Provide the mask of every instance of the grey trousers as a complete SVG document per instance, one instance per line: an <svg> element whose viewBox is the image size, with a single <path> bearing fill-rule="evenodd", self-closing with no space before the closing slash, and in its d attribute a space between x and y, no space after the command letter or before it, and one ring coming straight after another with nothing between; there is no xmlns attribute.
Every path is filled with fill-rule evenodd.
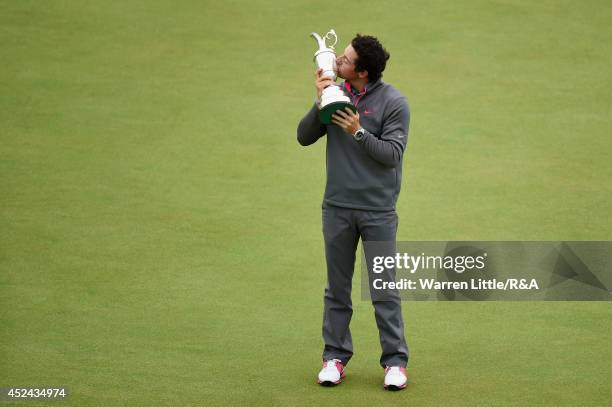
<svg viewBox="0 0 612 407"><path fill-rule="evenodd" d="M373 211L344 208L324 204L322 218L327 268L327 283L324 296L323 337L325 345L323 353L323 360L340 359L345 366L353 355L352 339L349 326L352 315L351 289L358 242L360 237L364 241L395 241L398 222L396 211ZM395 366L406 367L409 353L404 334L404 328L399 294L383 301L372 300L382 351L380 362L381 366Z"/></svg>

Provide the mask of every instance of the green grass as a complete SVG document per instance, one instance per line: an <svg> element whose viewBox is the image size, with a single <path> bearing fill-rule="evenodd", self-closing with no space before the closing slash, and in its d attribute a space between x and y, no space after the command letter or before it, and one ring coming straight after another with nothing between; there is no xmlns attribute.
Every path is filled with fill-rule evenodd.
<svg viewBox="0 0 612 407"><path fill-rule="evenodd" d="M612 150L611 5L604 1L353 2L339 5L321 1L274 2L270 1L184 2L0 1L0 265L1 385L67 385L73 394L64 405L282 405L403 403L415 406L546 406L607 405L612 397L609 337L612 313L609 303L403 303L407 338L411 347L410 388L403 393L382 392L378 337L371 306L356 295L352 327L356 350L344 385L329 390L313 382L320 365L322 296L325 279L320 213L324 182L324 141L303 149L295 140L295 126L312 102L315 42L307 34L335 27L344 45L357 32L377 34L392 54L385 78L409 97L412 115L403 189L398 206L401 240L610 240L612 227Z"/></svg>

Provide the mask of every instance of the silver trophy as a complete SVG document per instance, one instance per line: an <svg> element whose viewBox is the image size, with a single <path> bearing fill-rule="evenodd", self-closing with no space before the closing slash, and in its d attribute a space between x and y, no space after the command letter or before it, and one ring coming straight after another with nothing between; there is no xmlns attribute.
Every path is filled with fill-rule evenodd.
<svg viewBox="0 0 612 407"><path fill-rule="evenodd" d="M313 31L310 35L318 42L319 49L314 53L314 60L318 68L323 70L321 75L330 77L335 81L337 77L336 57L334 47L338 40L335 31L332 29L323 37ZM322 91L319 116L322 123L327 124L331 124L331 116L338 110L350 107L353 111L357 111L348 98L343 92L337 84L331 84ZM327 46L325 40L334 41L331 45Z"/></svg>

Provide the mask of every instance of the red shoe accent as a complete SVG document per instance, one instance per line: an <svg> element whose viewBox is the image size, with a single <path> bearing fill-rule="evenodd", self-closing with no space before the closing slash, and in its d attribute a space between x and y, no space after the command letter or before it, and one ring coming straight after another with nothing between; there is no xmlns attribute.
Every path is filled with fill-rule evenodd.
<svg viewBox="0 0 612 407"><path fill-rule="evenodd" d="M399 369L407 378L406 369L406 368L400 367ZM384 370L385 374L390 370L390 367L386 367Z"/></svg>

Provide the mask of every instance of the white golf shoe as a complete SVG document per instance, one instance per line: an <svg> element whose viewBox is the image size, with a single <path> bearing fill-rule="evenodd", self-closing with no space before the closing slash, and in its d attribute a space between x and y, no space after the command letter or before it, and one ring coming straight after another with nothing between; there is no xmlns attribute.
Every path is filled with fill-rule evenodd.
<svg viewBox="0 0 612 407"><path fill-rule="evenodd" d="M384 388L388 390L400 390L406 388L407 382L406 369L402 367L394 366L385 368Z"/></svg>
<svg viewBox="0 0 612 407"><path fill-rule="evenodd" d="M318 383L324 386L333 386L341 383L343 378L345 377L344 366L339 359L334 359L332 360L327 360L323 362L323 367L318 375Z"/></svg>

